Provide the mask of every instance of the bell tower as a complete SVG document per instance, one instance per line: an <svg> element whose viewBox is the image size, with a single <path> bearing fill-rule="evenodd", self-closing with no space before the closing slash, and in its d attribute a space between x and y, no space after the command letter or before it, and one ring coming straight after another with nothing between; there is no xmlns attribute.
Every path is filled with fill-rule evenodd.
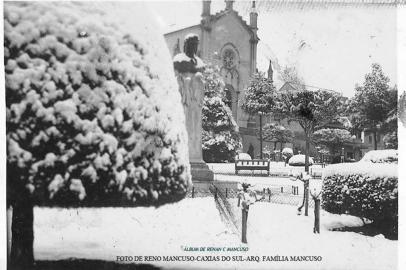
<svg viewBox="0 0 406 270"><path fill-rule="evenodd" d="M273 73L272 62L273 61L269 60L269 66L267 74L268 75L268 79L272 82L273 82Z"/></svg>
<svg viewBox="0 0 406 270"><path fill-rule="evenodd" d="M233 5L234 1L230 0L226 0L225 3L226 1L226 10L233 10Z"/></svg>

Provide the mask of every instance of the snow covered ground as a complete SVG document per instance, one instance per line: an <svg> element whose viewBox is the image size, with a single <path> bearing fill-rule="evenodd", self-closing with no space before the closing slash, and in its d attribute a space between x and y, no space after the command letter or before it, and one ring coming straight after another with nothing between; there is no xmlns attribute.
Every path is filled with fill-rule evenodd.
<svg viewBox="0 0 406 270"><path fill-rule="evenodd" d="M350 226L359 226L363 223L356 217L334 215L322 212L321 219L321 235L313 235L313 213L311 209L308 217L296 215L296 207L292 206L267 203L258 203L251 206L248 219L248 245L240 244L239 237L224 225L212 197L187 199L180 202L158 208L109 208L87 209L61 209L35 208L35 259L40 260L58 260L72 257L115 261L117 256L147 256L152 255L191 256L206 260L190 262L156 262L152 263L170 269L349 269L396 269L397 257L397 241L392 241L379 237L368 237L350 232L334 232L326 230L333 227ZM280 258L294 256L321 256L322 260L318 262L300 261L265 261L263 256L272 256L275 260L279 254ZM183 247L214 247L222 249L231 247L248 248L248 251L185 251ZM241 261L235 261L241 259L245 260L248 256L259 256L259 262ZM221 261L222 256L229 256L230 261ZM240 208L235 208L236 213L240 212ZM218 255L220 261L214 260ZM234 206L236 201L231 201Z"/></svg>
<svg viewBox="0 0 406 270"><path fill-rule="evenodd" d="M273 267L289 269L396 269L397 263L397 241L385 240L383 236L369 237L350 232L338 232L328 231L328 229L346 226L362 226L362 221L358 218L344 215L340 216L321 211L321 232L318 236L312 232L314 219L313 210L309 211L309 217L297 216L295 207L285 205L258 203L250 209L248 221L248 239L250 252L259 254L263 253L283 255L297 255L322 256L322 262L286 262L272 263Z"/></svg>

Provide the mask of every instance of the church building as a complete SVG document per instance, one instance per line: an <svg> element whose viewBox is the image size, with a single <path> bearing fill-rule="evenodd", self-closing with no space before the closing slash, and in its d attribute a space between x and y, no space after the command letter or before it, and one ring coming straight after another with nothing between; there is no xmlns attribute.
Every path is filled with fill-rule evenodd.
<svg viewBox="0 0 406 270"><path fill-rule="evenodd" d="M201 23L164 34L169 49L173 56L182 51L184 38L187 35L192 33L198 35L199 39L199 46L197 55L206 63L210 63L219 66L225 85L225 90L233 116L239 127L240 134L242 138L243 152L253 151L256 157L259 153L259 141L257 137L257 117L250 116L243 111L241 107L244 91L249 84L250 78L257 68L257 46L259 39L257 33L257 22L258 14L255 8L255 1L253 1L248 24L233 8L233 1L225 1L225 9L215 14L211 14L211 1L203 1L202 6Z"/></svg>

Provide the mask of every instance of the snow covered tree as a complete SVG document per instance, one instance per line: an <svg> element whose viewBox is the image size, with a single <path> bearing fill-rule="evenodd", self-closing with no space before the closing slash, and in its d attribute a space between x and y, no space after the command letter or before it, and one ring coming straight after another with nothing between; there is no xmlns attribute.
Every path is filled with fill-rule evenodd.
<svg viewBox="0 0 406 270"><path fill-rule="evenodd" d="M302 128L305 134L306 145L305 152L305 169L308 173L309 167L309 155L310 145L314 131L323 127L334 119L338 117L337 113L341 105L341 97L337 92L322 90L318 91L311 91L287 92L279 93L275 104L272 108L271 111L283 118L290 120L297 121Z"/></svg>
<svg viewBox="0 0 406 270"><path fill-rule="evenodd" d="M245 92L245 95L242 107L244 111L252 115L259 115L260 121L260 127L259 131L260 139L260 158L263 159L262 138L262 119L263 115L269 112L273 106L275 102L275 87L274 87L271 79L265 77L265 74L260 72L254 74L251 79L248 87Z"/></svg>
<svg viewBox="0 0 406 270"><path fill-rule="evenodd" d="M202 141L203 159L207 162L220 162L233 161L237 151L241 146L241 140L238 131L238 126L234 120L230 108L225 104L228 102L224 90L224 83L220 75L218 67L211 65L207 65L203 75L205 83L205 93L202 111L202 129L203 127Z"/></svg>
<svg viewBox="0 0 406 270"><path fill-rule="evenodd" d="M396 106L397 100L397 91L389 86L389 78L384 74L380 65L375 62L372 66L372 72L365 75L365 80L362 86L357 85L355 89L355 96L351 101L351 105L349 111L352 116L351 120L356 128L361 129L366 129L372 132L374 137L374 149L377 150L377 134L379 131L392 132L397 128L397 121L392 120L397 118Z"/></svg>
<svg viewBox="0 0 406 270"><path fill-rule="evenodd" d="M291 142L293 138L293 132L290 130L281 125L274 123L269 123L264 126L263 131L263 140L266 141L274 142L274 150L276 150L278 142L279 143L281 152L283 148L283 144L286 143Z"/></svg>
<svg viewBox="0 0 406 270"><path fill-rule="evenodd" d="M174 74L170 57L163 39L154 29L154 25L141 13L134 16L134 11L143 9L132 8L132 23L121 23L116 15L108 16L113 4L105 4L105 10L97 3L73 3L7 2L4 8L4 48L7 130L7 204L13 208L11 263L26 270L33 261L33 205L88 206L158 205L183 198L190 183L190 172L187 148L187 136L180 96Z"/></svg>
<svg viewBox="0 0 406 270"><path fill-rule="evenodd" d="M351 142L353 138L351 134L348 130L343 129L327 128L322 128L324 129L317 130L313 135L313 141L317 144L319 144L326 147L332 155L338 155L340 154L340 150L346 142Z"/></svg>

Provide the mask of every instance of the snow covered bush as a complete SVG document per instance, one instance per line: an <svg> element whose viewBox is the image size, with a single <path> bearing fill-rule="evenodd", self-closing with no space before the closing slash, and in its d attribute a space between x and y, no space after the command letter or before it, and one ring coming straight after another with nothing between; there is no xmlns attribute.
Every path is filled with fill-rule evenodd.
<svg viewBox="0 0 406 270"><path fill-rule="evenodd" d="M236 157L236 159L241 160L252 160L251 156L247 153L238 153Z"/></svg>
<svg viewBox="0 0 406 270"><path fill-rule="evenodd" d="M182 107L169 53L162 37L154 28L147 16L141 14L133 15L135 21L120 23L117 14L109 17L108 8L101 9L101 3L5 3L4 41L7 123L7 153L8 187L18 193L22 187L35 194L40 204L85 205L138 204L158 204L182 198L186 193L190 178L186 132Z"/></svg>
<svg viewBox="0 0 406 270"><path fill-rule="evenodd" d="M4 6L4 46L6 110L7 166L7 203L12 206L12 237L9 263L12 269L31 269L33 264L33 205L91 206L140 205L150 204L157 205L183 198L190 183L190 172L184 114L171 60L162 35L156 32L157 27L151 20L142 3L69 2L6 2Z"/></svg>
<svg viewBox="0 0 406 270"><path fill-rule="evenodd" d="M290 158L288 163L289 163L290 166L305 166L305 155L299 154L300 155L295 155ZM313 159L312 157L309 157L309 164L310 166L314 164Z"/></svg>
<svg viewBox="0 0 406 270"><path fill-rule="evenodd" d="M234 161L235 156L237 149L241 148L241 139L238 132L238 127L233 117L230 108L225 104L228 102L224 90L224 83L221 77L218 67L208 64L205 69L203 76L205 84L205 93L202 110L202 149L204 162L223 162Z"/></svg>
<svg viewBox="0 0 406 270"><path fill-rule="evenodd" d="M285 148L282 150L282 154L284 158L286 163L290 160L289 159L293 156L293 150L290 148Z"/></svg>
<svg viewBox="0 0 406 270"><path fill-rule="evenodd" d="M322 205L325 210L332 213L341 214L348 214L373 220L386 234L397 234L398 206L398 185L397 164L385 164L362 162L348 164L347 163L331 165L325 168L323 172L323 182Z"/></svg>
<svg viewBox="0 0 406 270"><path fill-rule="evenodd" d="M381 163L398 163L398 150L390 149L386 149L388 150L375 150L367 152L364 156L360 161L364 162Z"/></svg>

